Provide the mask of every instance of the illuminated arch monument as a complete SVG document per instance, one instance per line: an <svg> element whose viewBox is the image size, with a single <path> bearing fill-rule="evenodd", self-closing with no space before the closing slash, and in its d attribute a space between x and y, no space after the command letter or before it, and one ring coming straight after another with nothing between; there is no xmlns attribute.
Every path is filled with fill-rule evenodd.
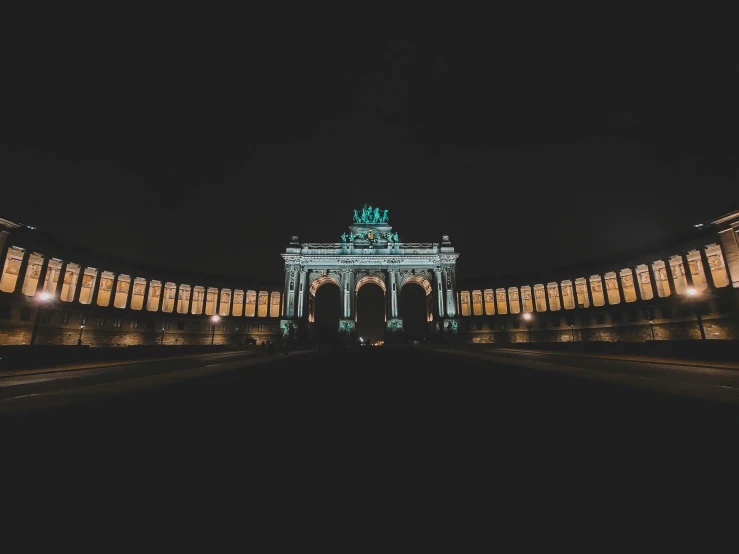
<svg viewBox="0 0 739 554"><path fill-rule="evenodd" d="M366 206L359 210L354 210L353 224L341 236L341 243L301 243L295 235L282 257L285 261L285 278L283 308L283 329L287 325L310 327L314 320L316 291L327 282L339 286L341 303L340 331L351 331L355 329L357 318L357 293L364 284L376 283L384 291L386 329L391 330L402 330L403 324L399 309L403 285L410 283L420 284L426 292L426 318L429 323L448 321L446 327L457 329L456 261L459 254L455 253L447 235L443 236L441 243L402 243L388 221L388 211Z"/></svg>

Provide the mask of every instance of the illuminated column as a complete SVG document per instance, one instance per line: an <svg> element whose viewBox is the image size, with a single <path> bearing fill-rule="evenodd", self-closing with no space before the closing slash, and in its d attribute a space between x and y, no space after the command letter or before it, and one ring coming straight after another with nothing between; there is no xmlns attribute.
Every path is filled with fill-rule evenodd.
<svg viewBox="0 0 739 554"><path fill-rule="evenodd" d="M343 272L342 276L343 286L342 284L343 312L345 318L353 318L354 314L354 299L355 295L354 286L354 270L347 270Z"/></svg>
<svg viewBox="0 0 739 554"><path fill-rule="evenodd" d="M127 292L126 297L124 308L131 309L131 305L133 293L135 282L135 278L133 273L131 273L129 283L129 287Z"/></svg>
<svg viewBox="0 0 739 554"><path fill-rule="evenodd" d="M633 284L637 301L643 300L643 296L641 288L641 279L640 275L637 271L636 266L630 269L633 276Z"/></svg>
<svg viewBox="0 0 739 554"><path fill-rule="evenodd" d="M115 273L114 276L108 303L107 306L114 307L115 297L117 293L117 286L119 277L119 273Z"/></svg>
<svg viewBox="0 0 739 554"><path fill-rule="evenodd" d="M664 265L669 287L670 296L673 297L677 296L676 286L669 258L664 261Z"/></svg>
<svg viewBox="0 0 739 554"><path fill-rule="evenodd" d="M160 288L160 294L158 298L157 305L157 309L156 307L155 313L162 313L162 307L163 301L165 294L166 289L165 287L166 283L165 279L161 279L160 282L161 283ZM217 312L216 305L218 295L216 291L216 296L214 302L214 314L218 313Z"/></svg>
<svg viewBox="0 0 739 554"><path fill-rule="evenodd" d="M2 230L0 230L0 268L4 267L4 263L6 255L10 246L8 238L9 232Z"/></svg>
<svg viewBox="0 0 739 554"><path fill-rule="evenodd" d="M96 297L99 291L100 279L101 281L103 271L101 270L97 270L91 287L89 307L93 307L96 305L95 302Z"/></svg>
<svg viewBox="0 0 739 554"><path fill-rule="evenodd" d="M437 312L439 317L443 317L444 315L443 286L441 269L434 269L435 281L435 285L437 301Z"/></svg>
<svg viewBox="0 0 739 554"><path fill-rule="evenodd" d="M390 269L387 273L388 280L388 284L390 292L389 296L390 300L390 318L396 318L398 313L397 304L397 293L396 272Z"/></svg>
<svg viewBox="0 0 739 554"><path fill-rule="evenodd" d="M286 266L284 302L285 310L284 317L294 317L296 314L296 293L297 285L300 274L296 267L292 265ZM302 302L299 298L298 303Z"/></svg>
<svg viewBox="0 0 739 554"><path fill-rule="evenodd" d="M79 268L79 272L77 278L72 301L73 304L78 304L81 292L83 280L84 280L84 274L86 267L80 264ZM70 284L70 287L74 281L74 278Z"/></svg>
<svg viewBox="0 0 739 554"><path fill-rule="evenodd" d="M695 286L694 285L693 277L690 271L689 260L688 262L687 254L683 252L679 255L682 262L683 272L685 276L687 287L691 288Z"/></svg>
<svg viewBox="0 0 739 554"><path fill-rule="evenodd" d="M621 270L615 271L616 275L615 280L616 280L619 297L619 302L626 304L626 298L624 290L622 281Z"/></svg>
<svg viewBox="0 0 739 554"><path fill-rule="evenodd" d="M151 279L146 279L145 283L143 300L142 303L141 311L147 311L147 305L149 293L150 293Z"/></svg>
<svg viewBox="0 0 739 554"><path fill-rule="evenodd" d="M307 271L303 270L299 270L299 275L298 303L298 317L304 317L305 311L305 307L307 299L309 295L307 288Z"/></svg>
<svg viewBox="0 0 739 554"><path fill-rule="evenodd" d="M732 228L719 232L720 241L720 245L725 264L730 278L732 288L739 289L739 238L736 228Z"/></svg>
<svg viewBox="0 0 739 554"><path fill-rule="evenodd" d="M61 293L63 285L66 272L67 265L67 261L62 261L59 269L59 273L57 283L54 292L54 298L61 299Z"/></svg>
<svg viewBox="0 0 739 554"><path fill-rule="evenodd" d="M716 290L712 272L709 264L707 255L704 247L699 247L700 260L701 260L708 290Z"/></svg>
<svg viewBox="0 0 739 554"><path fill-rule="evenodd" d="M49 267L50 256L44 256L40 270L37 282L36 290L33 295L40 294L43 290L44 284Z"/></svg>
<svg viewBox="0 0 739 554"><path fill-rule="evenodd" d="M451 267L445 267L442 271L444 283L446 302L446 316L450 317L454 317L457 315L457 311L455 287L456 281L453 268Z"/></svg>

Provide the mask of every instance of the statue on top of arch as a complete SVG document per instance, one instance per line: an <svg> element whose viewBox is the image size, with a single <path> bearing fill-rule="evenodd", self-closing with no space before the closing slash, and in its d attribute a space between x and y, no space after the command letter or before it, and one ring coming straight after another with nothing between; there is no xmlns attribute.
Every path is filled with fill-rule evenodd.
<svg viewBox="0 0 739 554"><path fill-rule="evenodd" d="M388 210L386 209L381 211L378 207L374 208L365 204L361 211L361 216L358 209L354 209L353 222L356 223L384 223L388 221Z"/></svg>

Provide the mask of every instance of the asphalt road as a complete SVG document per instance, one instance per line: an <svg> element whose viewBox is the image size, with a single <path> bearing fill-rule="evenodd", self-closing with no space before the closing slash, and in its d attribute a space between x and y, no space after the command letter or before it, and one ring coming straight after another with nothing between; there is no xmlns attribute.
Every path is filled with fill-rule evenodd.
<svg viewBox="0 0 739 554"><path fill-rule="evenodd" d="M224 358L220 363L199 358L181 362L201 373L155 386L119 390L94 372L80 376L88 386L108 386L97 394L81 394L69 405L44 409L42 389L33 392L36 405L33 411L8 410L0 417L6 461L13 459L34 467L101 475L105 483L136 474L150 486L182 490L239 491L239 495L256 495L272 510L282 501L314 511L316 499L331 499L334 507L355 506L360 498L396 513L444 502L462 502L465 510L475 501L520 503L554 485L570 491L593 489L615 495L624 483L642 487L670 486L678 478L683 493L690 475L707 480L706 463L717 477L723 465L736 466L735 439L739 425L739 408L733 404L627 386L626 380L611 382L560 373L549 368L520 367L514 358L483 359L416 348L380 348L332 352L312 352L265 360ZM618 373L611 362L566 360L594 371L624 375L635 368ZM177 362L151 362L173 375ZM24 386L55 386L38 382Z"/></svg>

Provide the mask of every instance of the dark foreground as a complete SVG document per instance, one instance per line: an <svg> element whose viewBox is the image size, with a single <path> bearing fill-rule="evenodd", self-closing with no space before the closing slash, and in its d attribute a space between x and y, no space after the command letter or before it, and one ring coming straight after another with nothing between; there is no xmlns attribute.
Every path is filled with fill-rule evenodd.
<svg viewBox="0 0 739 554"><path fill-rule="evenodd" d="M705 494L719 491L714 480L735 464L739 411L736 406L664 394L407 347L403 348L367 348L338 352L319 352L257 365L170 386L32 414L2 416L6 462L18 463L17 469L50 480L72 481L75 486L115 490L130 482L145 505L153 495L160 502L185 504L200 494L207 494L214 509L224 503L264 510L296 509L314 515L330 505L331 518L371 513L376 517L413 517L420 512L471 511L481 517L491 509L532 510L545 499L566 506L576 498L580 508L616 503L629 497L632 511L650 499L663 502L699 483Z"/></svg>

